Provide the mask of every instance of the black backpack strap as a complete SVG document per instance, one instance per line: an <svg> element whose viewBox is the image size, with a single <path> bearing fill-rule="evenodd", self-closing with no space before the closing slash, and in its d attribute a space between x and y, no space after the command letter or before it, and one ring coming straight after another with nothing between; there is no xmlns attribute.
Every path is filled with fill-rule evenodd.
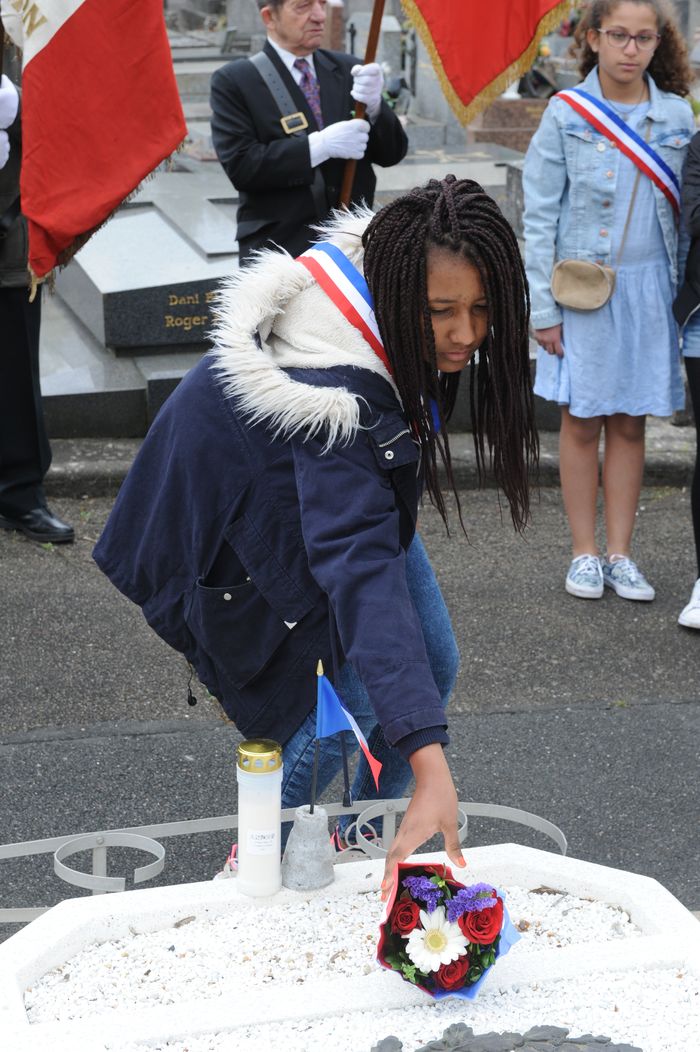
<svg viewBox="0 0 700 1052"><path fill-rule="evenodd" d="M11 228L18 217L21 213L21 202L19 193L15 199L4 213L0 214L0 240L6 238Z"/></svg>
<svg viewBox="0 0 700 1052"><path fill-rule="evenodd" d="M273 62L265 52L261 51L250 57L249 61L253 64L272 96L280 112L280 123L286 134L297 137L307 137L308 121L304 113L296 109L294 100ZM317 218L322 219L327 215L328 211L325 183L319 166L314 167L314 177L311 189Z"/></svg>

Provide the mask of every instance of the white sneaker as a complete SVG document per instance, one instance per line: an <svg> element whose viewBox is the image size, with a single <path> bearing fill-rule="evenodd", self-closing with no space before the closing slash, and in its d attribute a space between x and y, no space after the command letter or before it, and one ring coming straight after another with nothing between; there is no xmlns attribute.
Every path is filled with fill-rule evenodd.
<svg viewBox="0 0 700 1052"><path fill-rule="evenodd" d="M628 600L645 601L652 601L655 597L655 591L634 562L627 557L612 557L613 561L606 560L603 565L603 576L605 585L613 589L617 595Z"/></svg>
<svg viewBox="0 0 700 1052"><path fill-rule="evenodd" d="M700 579L699 577L694 586L689 602L684 608L678 618L678 624L689 628L700 629Z"/></svg>
<svg viewBox="0 0 700 1052"><path fill-rule="evenodd" d="M602 565L599 557L591 554L583 554L573 559L566 577L565 586L567 592L579 598L598 599L602 597L604 588Z"/></svg>

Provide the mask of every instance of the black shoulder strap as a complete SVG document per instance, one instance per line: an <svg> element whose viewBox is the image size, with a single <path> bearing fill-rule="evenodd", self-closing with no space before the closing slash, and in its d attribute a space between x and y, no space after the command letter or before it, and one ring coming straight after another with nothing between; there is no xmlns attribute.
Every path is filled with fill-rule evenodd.
<svg viewBox="0 0 700 1052"><path fill-rule="evenodd" d="M4 213L0 214L0 240L6 237L10 229L21 212L21 204L19 193Z"/></svg>
<svg viewBox="0 0 700 1052"><path fill-rule="evenodd" d="M283 80L271 59L265 52L261 51L250 57L249 61L253 64L272 96L281 114L280 122L285 133L297 137L307 137L308 121L304 113L295 109L295 103ZM311 188L317 219L323 219L328 214L328 207L324 180L319 166L314 167L314 177Z"/></svg>

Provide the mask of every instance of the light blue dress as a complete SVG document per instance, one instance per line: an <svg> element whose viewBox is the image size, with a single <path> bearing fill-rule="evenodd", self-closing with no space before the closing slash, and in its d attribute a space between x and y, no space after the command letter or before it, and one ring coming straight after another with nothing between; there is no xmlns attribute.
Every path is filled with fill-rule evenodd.
<svg viewBox="0 0 700 1052"><path fill-rule="evenodd" d="M613 296L600 310L585 312L563 309L563 359L538 349L535 394L568 407L572 415L583 418L616 414L667 416L685 404L677 328L671 309L674 294L667 255L658 218L650 179L641 175L621 263L616 264L637 168L624 154L620 154L616 207L609 226L616 284ZM637 105L615 103L615 109L643 136L643 119L650 106L648 102Z"/></svg>

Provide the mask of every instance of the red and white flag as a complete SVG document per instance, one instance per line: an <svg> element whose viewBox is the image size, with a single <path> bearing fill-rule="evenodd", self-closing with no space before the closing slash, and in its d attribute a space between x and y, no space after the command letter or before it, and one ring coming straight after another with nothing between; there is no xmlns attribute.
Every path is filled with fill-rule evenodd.
<svg viewBox="0 0 700 1052"><path fill-rule="evenodd" d="M497 96L529 69L533 62L542 36L554 29L569 12L573 4L571 0L489 0L486 4L473 0L401 0L407 15L416 28L430 56L446 97L457 117L464 124L468 124Z"/></svg>
<svg viewBox="0 0 700 1052"><path fill-rule="evenodd" d="M175 151L187 133L178 94L164 21L162 0L0 0L0 10L6 31L23 50L21 207L29 226L29 266L39 279L69 258L162 161Z"/></svg>

